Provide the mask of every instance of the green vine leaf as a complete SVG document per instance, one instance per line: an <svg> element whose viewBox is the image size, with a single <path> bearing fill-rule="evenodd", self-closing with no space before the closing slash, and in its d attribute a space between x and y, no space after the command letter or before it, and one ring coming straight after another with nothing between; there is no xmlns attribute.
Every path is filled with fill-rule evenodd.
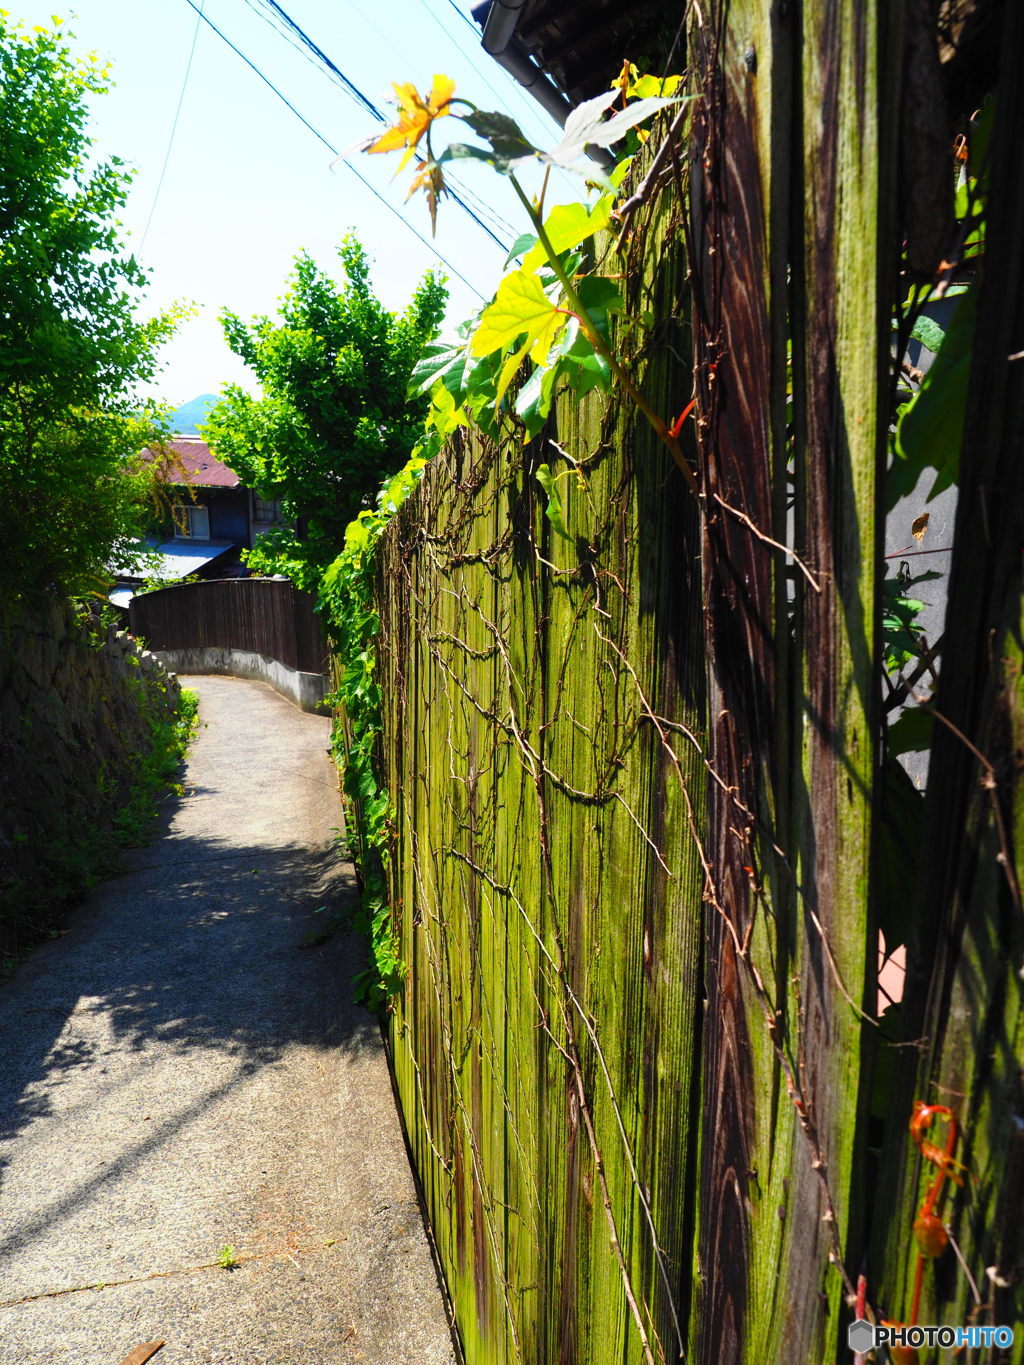
<svg viewBox="0 0 1024 1365"><path fill-rule="evenodd" d="M918 341L928 350L937 354L941 348L945 335L944 329L932 318L923 315L917 319L911 333L911 338Z"/></svg>
<svg viewBox="0 0 1024 1365"><path fill-rule="evenodd" d="M496 388L495 403L499 405L521 361L528 354L537 365L545 365L553 343L566 324L569 316L553 303L535 274L521 269L506 276L499 287L495 300L483 313L479 326L470 343L471 354L481 356L503 351L521 338L525 339L503 365Z"/></svg>
<svg viewBox="0 0 1024 1365"><path fill-rule="evenodd" d="M604 194L590 209L585 203L577 202L557 205L551 211L544 223L544 230L556 255L579 245L606 227L610 219L613 197ZM546 264L549 258L544 247L535 237L535 243L523 259L523 270L534 270Z"/></svg>
<svg viewBox="0 0 1024 1365"><path fill-rule="evenodd" d="M556 533L572 545L573 541L566 528L555 480L547 463L537 466L536 477L546 495L547 499L545 514Z"/></svg>
<svg viewBox="0 0 1024 1365"><path fill-rule="evenodd" d="M465 343L453 344L437 341L427 344L420 359L412 369L407 392L409 397L413 398L426 393L432 389L437 379L443 376L460 362L464 364L466 353Z"/></svg>
<svg viewBox="0 0 1024 1365"><path fill-rule="evenodd" d="M964 432L967 394L976 312L976 291L970 291L956 308L937 354L918 391L902 410L897 427L895 448L897 460L907 462L903 471L896 465L889 492L889 506L893 505L902 491L911 489L925 468L934 468L937 472L929 496L929 500L959 479L960 454Z"/></svg>
<svg viewBox="0 0 1024 1365"><path fill-rule="evenodd" d="M532 440L542 428L550 411L556 383L560 370L559 366L537 367L520 391L516 401L516 411L526 427L527 441Z"/></svg>
<svg viewBox="0 0 1024 1365"><path fill-rule="evenodd" d="M438 165L453 159L472 159L484 161L503 174L511 174L516 168L538 156L538 150L524 135L515 120L503 113L475 110L460 117L475 133L490 145L485 149L462 143L452 143L438 158Z"/></svg>
<svg viewBox="0 0 1024 1365"><path fill-rule="evenodd" d="M522 257L538 242L536 234L527 232L522 234L513 242L505 262L506 268L515 261Z"/></svg>

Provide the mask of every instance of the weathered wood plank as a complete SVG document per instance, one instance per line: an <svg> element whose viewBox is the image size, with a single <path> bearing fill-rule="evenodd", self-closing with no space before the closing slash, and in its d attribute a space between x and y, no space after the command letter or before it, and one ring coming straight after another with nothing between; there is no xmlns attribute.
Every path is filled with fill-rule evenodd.
<svg viewBox="0 0 1024 1365"><path fill-rule="evenodd" d="M705 1128L700 1216L704 1298L698 1310L702 1360L827 1359L838 1347L839 1306L852 1278L828 1270L845 1260L860 1131L861 1005L874 966L868 908L874 756L876 502L883 443L891 247L878 208L894 149L879 133L891 94L873 5L777 7L759 0L722 0L694 30L701 90L693 158L693 248L706 530L704 568L711 687L711 797L708 856L714 877L709 925L708 1026L705 1032ZM786 438L789 396L796 422Z"/></svg>
<svg viewBox="0 0 1024 1365"><path fill-rule="evenodd" d="M392 877L410 975L391 1022L396 1075L469 1362L677 1360L684 1333L693 1208L688 1192L694 1150L702 872L692 826L703 810L704 764L687 735L700 733L703 702L694 506L682 503L681 477L633 414L596 399L558 410L558 443L582 469L559 480L571 541L555 536L532 470L541 458L563 471L558 451L503 439L497 452L471 435L440 456L385 539L386 570L382 650L403 655L384 670L405 692L388 703L388 761L399 842ZM633 283L670 316L678 314L684 274L675 194L644 211L653 251ZM688 396L688 376L665 350L646 380L659 407L679 411ZM448 1122L450 1154L433 1124ZM449 1107L446 1121L435 1113L441 1092Z"/></svg>
<svg viewBox="0 0 1024 1365"><path fill-rule="evenodd" d="M917 1258L911 1227L934 1170L919 1161L905 1130L912 1099L947 1105L957 1114L961 1135L957 1156L971 1171L962 1188L951 1188L942 1211L983 1305L951 1249L924 1270L919 1321L1016 1325L1018 1338L1005 1360L1024 1361L1021 1208L1024 1195L1024 919L1019 892L1024 853L1024 591L1020 553L1024 538L1024 370L1015 357L1024 335L1024 265L1019 248L1024 225L1024 190L1019 169L1020 130L1024 125L1024 92L1018 75L1024 44L1024 10L1010 5L1003 12L990 164L985 254L978 302L942 662L936 702L937 719L930 760L921 864L908 957L906 1010L910 1035L924 1040L921 1053L906 1060L900 1104L887 1153L886 1215L876 1241L885 1276L880 1291L891 1317L908 1320Z"/></svg>

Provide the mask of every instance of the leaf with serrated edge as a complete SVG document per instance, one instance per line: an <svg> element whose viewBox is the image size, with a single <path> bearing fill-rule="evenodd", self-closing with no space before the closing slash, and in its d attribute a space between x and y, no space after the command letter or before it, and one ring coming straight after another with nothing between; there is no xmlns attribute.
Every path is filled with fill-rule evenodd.
<svg viewBox="0 0 1024 1365"><path fill-rule="evenodd" d="M633 127L663 107L680 102L677 98L651 97L634 102L607 120L603 120L603 115L619 96L619 90L611 90L581 104L567 118L562 140L554 150L543 158L561 166L568 166L584 154L588 145L607 147L619 140Z"/></svg>
<svg viewBox="0 0 1024 1365"><path fill-rule="evenodd" d="M559 256L565 251L580 244L608 225L612 204L611 196L605 195L590 209L584 204L579 202L557 205L553 208L544 224L544 229L555 255ZM523 260L523 269L532 270L546 263L548 257L543 245L538 241L529 251Z"/></svg>
<svg viewBox="0 0 1024 1365"><path fill-rule="evenodd" d="M451 367L465 350L464 346L450 346L444 343L428 343L421 358L413 368L408 385L408 396L414 397L425 392L432 387L435 380Z"/></svg>
<svg viewBox="0 0 1024 1365"><path fill-rule="evenodd" d="M525 334L530 357L536 364L545 365L552 344L567 320L567 315L559 310L546 295L540 282L534 274L521 270L508 274L502 281L493 303L483 311L480 324L470 343L471 354L484 355L503 349Z"/></svg>
<svg viewBox="0 0 1024 1365"><path fill-rule="evenodd" d="M926 316L922 316L917 319L911 333L911 338L921 343L925 348L934 353L938 352L944 339L945 331L935 320Z"/></svg>

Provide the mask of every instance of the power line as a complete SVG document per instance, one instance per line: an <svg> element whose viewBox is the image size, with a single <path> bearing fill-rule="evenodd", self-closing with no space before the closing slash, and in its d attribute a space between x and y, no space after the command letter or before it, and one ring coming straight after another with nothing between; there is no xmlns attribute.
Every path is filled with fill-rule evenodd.
<svg viewBox="0 0 1024 1365"><path fill-rule="evenodd" d="M452 8L475 35L479 37L479 31L473 21L459 6L455 0L447 0Z"/></svg>
<svg viewBox="0 0 1024 1365"><path fill-rule="evenodd" d="M370 113L378 123L387 124L387 118L340 69L276 0L259 0L260 4L271 9L284 20L290 29L362 109ZM515 230L489 207L470 193L462 183L449 174L446 178L447 194L503 251L509 251L509 242L500 238L483 220L481 215L485 216L510 238L515 236ZM469 202L470 198L475 200L475 206ZM422 158L417 156L417 161L422 163Z"/></svg>
<svg viewBox="0 0 1024 1365"><path fill-rule="evenodd" d="M507 109L508 102L476 63L472 55L461 43L459 39L433 12L427 0L419 1L447 40L455 46L480 80L492 93L499 109ZM446 181L457 187L460 193L474 204L478 211L486 213L512 240L519 235L518 230L488 207L484 208L479 197L472 194L462 181L446 172ZM365 23L392 52L408 64L411 58L395 40L393 36L385 34L358 0L350 0L351 5ZM528 97L518 83L506 77L507 88L518 97L537 127L541 126L538 106ZM558 170L558 174L575 193L575 187L562 171Z"/></svg>
<svg viewBox="0 0 1024 1365"><path fill-rule="evenodd" d="M484 71L477 63L474 56L445 24L428 0L419 0L420 5L449 41L455 45L478 77L491 92L500 105L507 102ZM525 92L520 84L514 80L510 83L512 89L534 120L541 126L539 120L539 107ZM464 19L477 40L473 51L480 54L483 50L480 45L480 32L469 18L450 0L457 13ZM491 71L495 72L501 69L491 62Z"/></svg>
<svg viewBox="0 0 1024 1365"><path fill-rule="evenodd" d="M189 80L203 15L202 11L205 6L205 0L201 0L201 5L197 18L178 102L173 121L163 163L149 213L141 239L138 253L141 258L161 193L173 146L185 95Z"/></svg>
<svg viewBox="0 0 1024 1365"><path fill-rule="evenodd" d="M373 117L380 122L387 121L376 107L317 45L314 41L284 10L275 0L264 0L282 19L343 85L363 108Z"/></svg>
<svg viewBox="0 0 1024 1365"><path fill-rule="evenodd" d="M220 37L271 90L299 120L332 154L336 160L342 159L340 153L319 130L302 115L280 90L210 19L193 0L185 1L210 28ZM484 295L449 261L391 204L348 161L342 161L343 165L393 214L397 217L410 232L448 269L480 298L485 299Z"/></svg>

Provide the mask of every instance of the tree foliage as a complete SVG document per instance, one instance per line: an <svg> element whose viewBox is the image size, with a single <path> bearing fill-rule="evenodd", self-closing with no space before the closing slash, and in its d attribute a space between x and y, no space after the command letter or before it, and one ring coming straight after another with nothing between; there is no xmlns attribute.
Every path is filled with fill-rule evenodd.
<svg viewBox="0 0 1024 1365"><path fill-rule="evenodd" d="M0 497L9 512L0 584L8 595L50 588L75 594L103 582L110 559L129 559L137 545L140 515L153 490L153 472L137 454L160 433L153 411L136 396L135 386L154 377L157 347L174 327L173 315L138 322L134 313L147 275L119 241L116 213L124 205L131 176L116 157L99 165L90 163L86 99L107 87L107 72L94 58L76 60L59 33L37 28L29 33L0 13Z"/></svg>
<svg viewBox="0 0 1024 1365"><path fill-rule="evenodd" d="M260 316L247 323L228 311L221 314L225 335L232 349L254 372L263 392L258 397L230 385L202 429L213 450L262 496L282 501L285 515L298 523L297 530L281 528L261 538L249 562L259 569L286 571L302 586L312 587L343 545L345 527L376 492L383 479L401 467L421 433L426 399L411 403L405 398L410 376L427 343L436 335L447 295L442 280L428 272L402 315L391 314L372 293L367 255L355 237L347 236L338 250L345 278L340 287L305 254L299 255L276 321Z"/></svg>

